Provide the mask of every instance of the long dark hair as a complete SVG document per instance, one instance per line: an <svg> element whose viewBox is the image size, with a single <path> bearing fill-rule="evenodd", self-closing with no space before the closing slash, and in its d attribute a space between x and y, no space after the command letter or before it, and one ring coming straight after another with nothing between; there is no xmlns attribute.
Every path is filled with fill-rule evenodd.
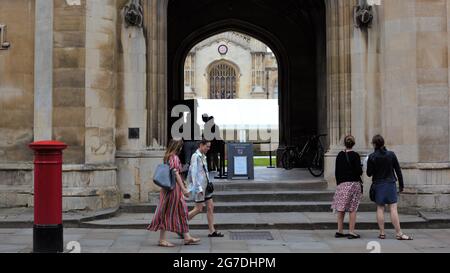
<svg viewBox="0 0 450 273"><path fill-rule="evenodd" d="M174 155L178 155L181 151L183 147L184 143L183 140L176 140L172 139L169 143L164 158L164 162L168 162L169 158Z"/></svg>
<svg viewBox="0 0 450 273"><path fill-rule="evenodd" d="M380 135L375 135L372 140L372 144L375 146L375 150L379 150L383 151L386 150L385 146L385 142L384 138Z"/></svg>

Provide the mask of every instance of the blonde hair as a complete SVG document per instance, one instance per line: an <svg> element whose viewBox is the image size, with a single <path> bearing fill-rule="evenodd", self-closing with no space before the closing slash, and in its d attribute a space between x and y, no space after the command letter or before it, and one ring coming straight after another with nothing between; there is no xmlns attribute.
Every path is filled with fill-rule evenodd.
<svg viewBox="0 0 450 273"><path fill-rule="evenodd" d="M183 147L184 143L183 140L176 140L172 139L169 143L164 157L164 162L167 162L171 156L176 155L178 155L181 151Z"/></svg>

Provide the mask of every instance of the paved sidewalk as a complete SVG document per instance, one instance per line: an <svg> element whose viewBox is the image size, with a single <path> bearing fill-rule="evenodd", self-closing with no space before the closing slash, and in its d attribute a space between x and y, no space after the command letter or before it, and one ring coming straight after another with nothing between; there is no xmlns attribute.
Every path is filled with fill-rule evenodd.
<svg viewBox="0 0 450 273"><path fill-rule="evenodd" d="M279 212L277 213L215 213L215 221L218 227L223 230L264 229L323 230L333 230L336 226L336 216L330 212ZM68 212L63 214L64 224L66 228L123 229L144 229L151 221L153 214L147 213L124 213L117 209L112 209L96 212ZM400 216L403 228L411 229L443 229L450 228L450 212L432 213L421 212L419 216L402 214ZM13 209L0 209L0 229L5 228L32 228L33 224L33 208L15 208ZM357 228L368 230L377 228L376 220L374 212L358 212ZM204 213L197 216L190 224L192 229L207 229L207 223L206 214ZM385 219L388 227L390 227L390 217L387 213Z"/></svg>
<svg viewBox="0 0 450 273"><path fill-rule="evenodd" d="M394 235L392 229L387 232L388 239L383 241L377 240L377 230L361 231L362 239L358 240L338 239L333 238L334 231L314 231L270 230L274 240L253 240L235 241L231 240L229 231L221 231L226 234L225 238L215 239L207 238L207 232L195 230L190 233L203 239L199 246L182 246L182 241L171 233L170 240L177 245L174 249L157 247L158 233L141 230L111 230L89 229L65 229L65 244L71 241L76 241L80 243L82 253L210 253L370 253L367 247L369 243L373 244L380 243L380 249L382 253L450 253L450 230L405 230L405 232L413 236L415 240L411 241L398 241L393 239ZM7 253L29 253L32 249L32 229L0 229L0 252Z"/></svg>
<svg viewBox="0 0 450 273"><path fill-rule="evenodd" d="M34 208L2 208L0 211L0 228L27 228L33 226L34 218ZM119 208L113 208L94 212L86 211L82 211L64 212L63 217L64 225L72 227L77 227L81 224L79 223L95 220L112 218L119 215Z"/></svg>
<svg viewBox="0 0 450 273"><path fill-rule="evenodd" d="M219 213L215 214L215 222L218 228L223 229L311 229L336 229L336 215L330 212L303 212L301 213L295 212L293 213ZM153 214L135 213L123 213L116 217L109 219L92 221L84 223L83 227L92 228L145 228L151 221ZM358 215L358 227L361 229L373 229L378 227L376 223L376 216L374 212L360 212ZM403 226L415 228L426 224L426 220L418 216L406 215L400 215ZM204 213L199 215L190 222L190 226L194 229L207 229L207 215ZM386 213L385 220L388 226L390 222L390 216Z"/></svg>

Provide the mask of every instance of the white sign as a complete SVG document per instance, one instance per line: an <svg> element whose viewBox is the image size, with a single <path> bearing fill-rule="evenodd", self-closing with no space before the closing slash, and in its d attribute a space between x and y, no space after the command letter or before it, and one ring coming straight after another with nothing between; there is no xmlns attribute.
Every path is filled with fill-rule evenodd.
<svg viewBox="0 0 450 273"><path fill-rule="evenodd" d="M235 175L248 175L247 170L247 157L243 157L241 156L239 157L235 156L234 159L234 169Z"/></svg>

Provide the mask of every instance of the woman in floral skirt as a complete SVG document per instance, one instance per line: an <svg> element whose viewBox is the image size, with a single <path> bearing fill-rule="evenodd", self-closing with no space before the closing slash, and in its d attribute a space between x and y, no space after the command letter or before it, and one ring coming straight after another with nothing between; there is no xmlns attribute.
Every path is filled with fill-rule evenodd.
<svg viewBox="0 0 450 273"><path fill-rule="evenodd" d="M337 238L359 239L361 236L355 233L356 217L357 211L362 198L362 183L361 176L363 173L360 157L360 155L352 150L355 144L355 138L352 136L347 136L344 141L346 149L337 155L335 173L337 184L336 192L334 198L332 209L337 212L338 232L334 235ZM349 227L349 234L344 234L344 220L346 211L350 214Z"/></svg>

